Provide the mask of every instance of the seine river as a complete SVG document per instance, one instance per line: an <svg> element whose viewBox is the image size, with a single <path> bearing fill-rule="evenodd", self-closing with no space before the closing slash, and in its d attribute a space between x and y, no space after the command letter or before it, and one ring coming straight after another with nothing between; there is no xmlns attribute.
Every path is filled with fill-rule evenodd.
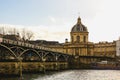
<svg viewBox="0 0 120 80"><path fill-rule="evenodd" d="M67 70L69 71L55 72L49 72L45 74L23 74L23 78L25 78L22 80L120 80L120 70ZM18 80L20 79L13 77L15 78L0 78L0 80Z"/></svg>

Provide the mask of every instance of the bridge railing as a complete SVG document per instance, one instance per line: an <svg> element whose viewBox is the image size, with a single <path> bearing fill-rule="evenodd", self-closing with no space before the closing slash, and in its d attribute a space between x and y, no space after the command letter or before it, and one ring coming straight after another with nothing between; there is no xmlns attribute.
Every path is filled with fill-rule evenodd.
<svg viewBox="0 0 120 80"><path fill-rule="evenodd" d="M41 50L51 51L55 52L64 53L63 51L59 51L55 49L47 48L49 47L40 46L28 43L20 41L10 40L11 39L0 38L0 42L3 43L7 43L8 44L21 46L26 47L37 49L43 49Z"/></svg>

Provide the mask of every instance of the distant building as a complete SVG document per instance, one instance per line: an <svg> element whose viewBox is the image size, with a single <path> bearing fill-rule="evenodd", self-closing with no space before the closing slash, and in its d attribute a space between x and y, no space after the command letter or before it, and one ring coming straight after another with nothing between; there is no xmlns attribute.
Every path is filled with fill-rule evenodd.
<svg viewBox="0 0 120 80"><path fill-rule="evenodd" d="M3 38L13 40L18 41L22 40L20 36L19 35L9 34L5 34L7 35L2 35Z"/></svg>
<svg viewBox="0 0 120 80"><path fill-rule="evenodd" d="M120 56L120 39L116 41L116 56Z"/></svg>
<svg viewBox="0 0 120 80"><path fill-rule="evenodd" d="M32 40L34 41L29 41L29 43L37 45L43 45L41 46L46 45L46 46L49 45L55 45L53 46L58 45L62 45L57 41L52 41L40 40Z"/></svg>
<svg viewBox="0 0 120 80"><path fill-rule="evenodd" d="M76 58L80 56L97 56L108 57L115 58L116 56L116 41L110 42L106 42L108 41L104 42L94 43L89 41L89 34L88 30L86 26L82 24L80 16L77 20L77 22L72 28L70 34L70 42L68 42L68 39L65 39L65 43L62 45L51 45L53 46L49 45L48 47L52 48L65 53L68 54L70 54L76 56ZM91 60L84 58L80 58L80 62L85 63L89 63L95 60L91 59ZM117 48L119 45L119 49L117 49L117 55L120 55L120 41L118 42L117 43Z"/></svg>

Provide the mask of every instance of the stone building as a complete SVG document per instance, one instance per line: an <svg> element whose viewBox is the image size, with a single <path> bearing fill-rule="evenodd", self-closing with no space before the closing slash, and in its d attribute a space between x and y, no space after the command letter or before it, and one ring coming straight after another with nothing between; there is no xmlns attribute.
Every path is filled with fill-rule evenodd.
<svg viewBox="0 0 120 80"><path fill-rule="evenodd" d="M80 58L80 62L86 63L90 63L96 61L97 59L98 58L94 59L96 58L93 59L92 57L108 57L115 58L116 56L116 41L110 42L101 42L97 43L91 42L89 40L89 34L88 30L86 26L82 24L80 16L77 20L77 22L72 28L70 34L70 42L68 42L67 38L65 42L63 45L54 46L54 45L51 46L50 44L48 47L52 48L65 53L68 54L70 54L76 57L76 58ZM85 58L85 56L87 57L91 57L89 58Z"/></svg>
<svg viewBox="0 0 120 80"><path fill-rule="evenodd" d="M70 34L71 40L70 42L66 42L64 45L64 52L67 53L74 55L79 55L84 56L89 55L93 55L93 47L94 47L93 43L88 41L89 31L88 33L87 27L84 26L81 22L81 21L80 17L79 17L76 24L75 24L71 30Z"/></svg>
<svg viewBox="0 0 120 80"><path fill-rule="evenodd" d="M101 56L110 57L114 57L112 58L116 57L116 41L112 41L114 42L103 42L95 43L94 46L94 55Z"/></svg>
<svg viewBox="0 0 120 80"><path fill-rule="evenodd" d="M18 41L22 41L22 40L19 34L15 35L17 34L3 34L5 35L1 34L0 33L0 38L3 38L13 40Z"/></svg>
<svg viewBox="0 0 120 80"><path fill-rule="evenodd" d="M119 57L120 57L120 39L116 41L116 56Z"/></svg>

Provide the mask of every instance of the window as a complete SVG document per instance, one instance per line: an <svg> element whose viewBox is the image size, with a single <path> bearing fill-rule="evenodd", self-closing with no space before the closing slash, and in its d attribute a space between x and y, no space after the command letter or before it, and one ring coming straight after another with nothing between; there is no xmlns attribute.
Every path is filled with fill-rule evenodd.
<svg viewBox="0 0 120 80"><path fill-rule="evenodd" d="M71 37L72 41L73 44L74 39L72 35L72 39Z"/></svg>
<svg viewBox="0 0 120 80"><path fill-rule="evenodd" d="M79 44L80 40L80 36L77 36L76 38L76 42L78 42Z"/></svg>
<svg viewBox="0 0 120 80"><path fill-rule="evenodd" d="M86 36L85 35L83 39L85 40L82 41L86 42Z"/></svg>

